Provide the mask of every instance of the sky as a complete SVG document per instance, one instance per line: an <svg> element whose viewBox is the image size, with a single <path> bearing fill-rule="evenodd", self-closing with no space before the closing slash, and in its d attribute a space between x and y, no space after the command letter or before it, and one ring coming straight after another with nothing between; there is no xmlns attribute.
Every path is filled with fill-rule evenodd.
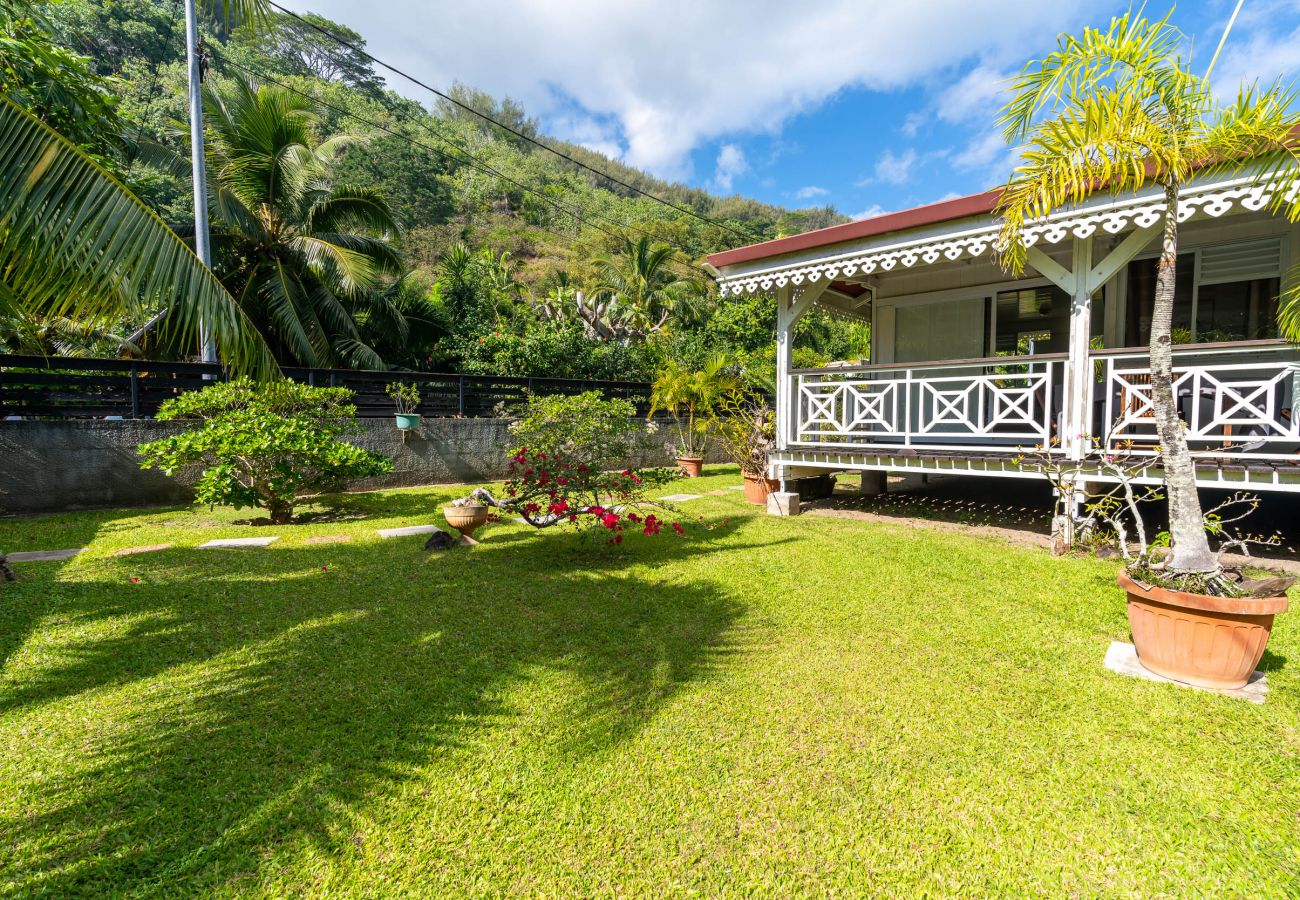
<svg viewBox="0 0 1300 900"><path fill-rule="evenodd" d="M457 80L521 102L549 134L587 146L662 177L723 194L739 194L790 208L830 204L854 219L981 191L1006 181L1013 157L994 124L1007 82L1028 60L1050 53L1060 32L1076 32L1086 25L1104 26L1128 5L1066 0L666 0L654 5L616 0L280 0L291 9L317 12L361 32L373 54L440 88ZM1240 83L1300 76L1300 0L1245 0L1213 75L1217 92L1234 96ZM1172 13L1196 70L1207 66L1237 0L1185 0ZM382 70L392 88L427 102L429 94ZM1152 1L1146 11L1159 15L1169 9Z"/></svg>

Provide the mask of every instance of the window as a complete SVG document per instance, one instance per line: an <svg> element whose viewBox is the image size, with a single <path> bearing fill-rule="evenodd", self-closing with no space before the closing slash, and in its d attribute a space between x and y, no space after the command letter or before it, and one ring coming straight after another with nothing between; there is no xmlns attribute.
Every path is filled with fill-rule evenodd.
<svg viewBox="0 0 1300 900"><path fill-rule="evenodd" d="M1026 355L1038 353L1068 352L1071 299L1066 292L1053 285L1001 292L997 295L995 352L1000 355ZM1093 298L1092 309L1091 334L1101 335L1104 322L1103 303L1100 292Z"/></svg>
<svg viewBox="0 0 1300 900"><path fill-rule="evenodd" d="M1280 239L1270 238L1202 248L1179 255L1177 267L1173 329L1173 343L1220 342L1278 337L1277 318L1282 249ZM1125 344L1141 347L1149 342L1151 313L1154 305L1157 258L1146 258L1129 263L1127 274L1127 306Z"/></svg>

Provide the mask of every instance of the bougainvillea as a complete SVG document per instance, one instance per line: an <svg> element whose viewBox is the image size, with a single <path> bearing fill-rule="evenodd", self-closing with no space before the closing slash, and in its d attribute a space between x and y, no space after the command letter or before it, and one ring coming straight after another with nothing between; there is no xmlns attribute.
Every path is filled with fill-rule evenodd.
<svg viewBox="0 0 1300 900"><path fill-rule="evenodd" d="M608 543L621 544L627 532L655 536L666 523L678 534L684 533L671 507L647 497L647 489L667 483L677 476L667 469L637 469L624 467L636 448L638 434L644 426L637 421L631 402L603 398L595 392L572 396L532 397L510 430L522 443L511 451L504 495L500 500L484 489L475 490L473 498L514 512L536 528L565 524L602 530Z"/></svg>

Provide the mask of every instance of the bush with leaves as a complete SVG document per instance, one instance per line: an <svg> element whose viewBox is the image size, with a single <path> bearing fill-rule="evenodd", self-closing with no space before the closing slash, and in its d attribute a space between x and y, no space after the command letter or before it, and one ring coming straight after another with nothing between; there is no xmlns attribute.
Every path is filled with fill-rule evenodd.
<svg viewBox="0 0 1300 900"><path fill-rule="evenodd" d="M637 447L642 427L636 420L634 406L628 401L603 398L597 391L577 395L530 397L521 415L509 427L518 444L511 452L504 499L497 499L487 490L479 488L470 497L522 516L531 525L541 528L565 523L607 529L609 543L621 544L625 530L633 529L655 536L665 524L681 535L683 529L670 506L646 498L646 488L671 482L676 473L663 469L640 470L624 466Z"/></svg>
<svg viewBox="0 0 1300 900"><path fill-rule="evenodd" d="M196 420L200 423L190 430L139 446L143 468L158 468L170 477L190 465L205 467L196 484L196 500L206 504L265 508L273 524L288 523L303 496L341 490L350 479L380 475L391 471L392 461L340 439L359 432L351 392L341 388L321 388L285 381L258 383L242 378L182 395L161 405L158 420Z"/></svg>

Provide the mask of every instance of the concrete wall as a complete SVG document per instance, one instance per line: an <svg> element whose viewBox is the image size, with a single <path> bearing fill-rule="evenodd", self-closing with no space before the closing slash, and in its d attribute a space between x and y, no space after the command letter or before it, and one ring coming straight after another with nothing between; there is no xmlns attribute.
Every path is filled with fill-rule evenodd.
<svg viewBox="0 0 1300 900"><path fill-rule="evenodd" d="M0 513L37 513L81 508L138 506L188 502L193 495L180 480L168 478L155 470L140 470L136 445L176 433L183 425L150 421L0 421ZM391 418L361 420L364 430L355 443L394 460L392 474L358 483L363 488L475 482L503 478L507 462L504 449L512 444L504 419L424 419L420 428L403 438ZM669 464L663 448L665 432L645 436L638 457L627 462L631 465L652 466Z"/></svg>

